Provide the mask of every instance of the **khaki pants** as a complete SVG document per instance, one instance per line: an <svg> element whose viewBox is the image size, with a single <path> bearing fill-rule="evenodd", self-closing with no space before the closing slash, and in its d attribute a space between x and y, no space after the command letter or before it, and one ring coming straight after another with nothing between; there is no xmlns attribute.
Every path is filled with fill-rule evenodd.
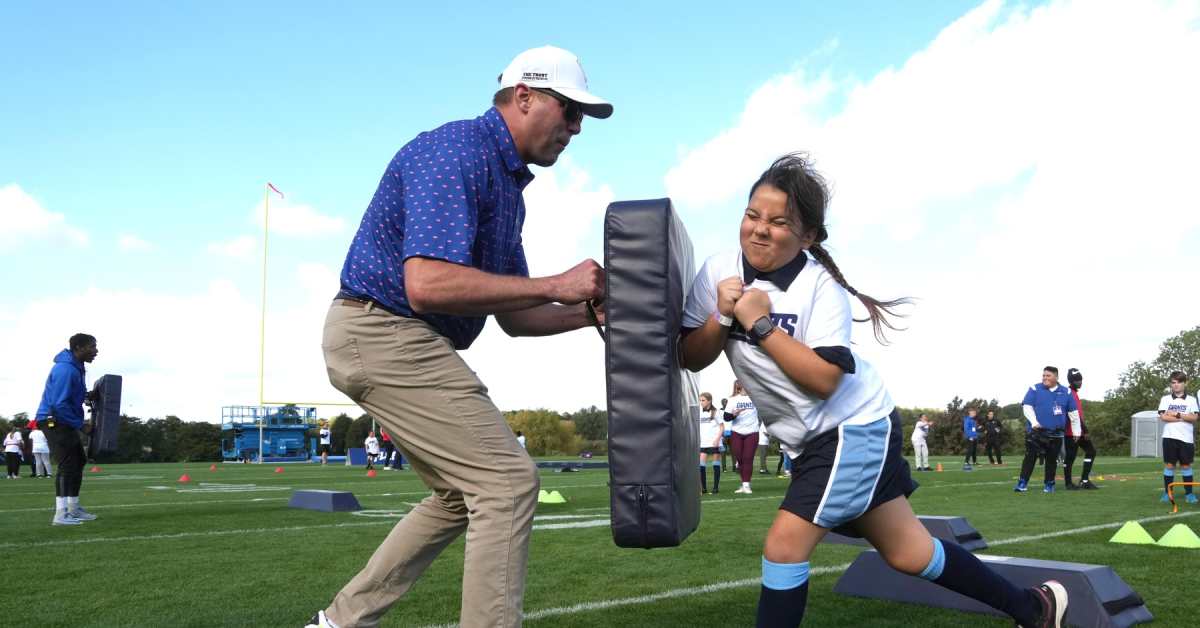
<svg viewBox="0 0 1200 628"><path fill-rule="evenodd" d="M535 466L487 394L487 390L445 338L419 319L399 317L370 306L333 304L327 316L322 343L330 381L383 425L432 493L396 525L365 566L335 597L326 615L340 627L376 626L385 612L405 594L439 553L465 530L466 540L460 622L463 628L520 626L530 531L540 483Z"/></svg>

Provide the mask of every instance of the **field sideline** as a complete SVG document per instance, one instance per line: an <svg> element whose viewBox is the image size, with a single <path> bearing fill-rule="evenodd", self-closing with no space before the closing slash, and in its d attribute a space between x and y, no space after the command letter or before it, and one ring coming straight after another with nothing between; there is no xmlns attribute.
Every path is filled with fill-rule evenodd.
<svg viewBox="0 0 1200 628"><path fill-rule="evenodd" d="M427 493L411 471L382 473L369 479L362 468L290 464L278 475L272 466L218 464L215 472L206 464L105 465L99 473L86 473L81 502L101 519L73 528L51 527L53 483L24 477L0 483L0 542L9 588L0 599L0 615L8 626L299 626L360 568L396 520ZM531 548L525 604L526 626L750 626L757 603L761 540L786 487L786 480L756 474L752 496L733 495L737 478L726 472L720 495L706 495L701 527L682 547L648 551L615 548L608 529L607 470L561 474L543 470L542 488L561 491L569 503L539 506ZM1094 474L1106 476L1101 491L1042 494L1036 481L1027 495L1011 492L1016 464L961 472L959 458L934 457L947 471L916 474L922 485L912 499L919 514L966 516L994 547L985 553L1111 565L1145 599L1159 626L1182 626L1194 623L1194 582L1200 551L1108 544L1107 540L1124 520L1139 519L1156 539L1180 521L1200 531L1200 508L1184 503L1176 516L1161 502L1161 463L1148 459L1099 457ZM806 626L1012 626L1010 621L908 605L843 598L832 593L834 582L859 549L831 544L816 551ZM438 559L410 594L388 614L383 626L452 626L458 613L463 546L460 538ZM285 507L292 490L302 488L352 490L368 512L356 514L302 511ZM193 478L187 485L175 481L185 472Z"/></svg>

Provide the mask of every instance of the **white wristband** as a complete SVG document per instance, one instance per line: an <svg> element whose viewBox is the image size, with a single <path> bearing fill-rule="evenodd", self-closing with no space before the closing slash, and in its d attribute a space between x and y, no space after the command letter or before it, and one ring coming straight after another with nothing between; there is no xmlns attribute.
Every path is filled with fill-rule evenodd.
<svg viewBox="0 0 1200 628"><path fill-rule="evenodd" d="M726 316L717 311L716 316L719 323L723 327L731 327L735 321L732 317Z"/></svg>

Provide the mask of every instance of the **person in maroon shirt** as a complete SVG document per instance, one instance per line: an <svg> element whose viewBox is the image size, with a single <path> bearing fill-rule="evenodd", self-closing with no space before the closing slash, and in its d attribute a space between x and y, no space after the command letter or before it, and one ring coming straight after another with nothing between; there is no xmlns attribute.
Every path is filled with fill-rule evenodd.
<svg viewBox="0 0 1200 628"><path fill-rule="evenodd" d="M1083 489L1092 490L1100 488L1090 481L1089 477L1096 455L1096 449L1088 434L1082 405L1079 398L1078 392L1082 385L1082 374L1078 369L1070 368L1067 376L1070 389L1079 413L1080 433L1077 435L1072 433L1071 421L1066 423L1067 436L1065 440L1064 477L1066 490L1076 490ZM1079 448L1084 450L1084 460L1079 485L1072 483L1072 466L1076 458Z"/></svg>

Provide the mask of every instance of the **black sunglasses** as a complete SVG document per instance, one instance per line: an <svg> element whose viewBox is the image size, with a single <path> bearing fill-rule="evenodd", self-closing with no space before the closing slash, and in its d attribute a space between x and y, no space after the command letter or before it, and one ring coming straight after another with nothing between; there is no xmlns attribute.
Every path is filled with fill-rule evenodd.
<svg viewBox="0 0 1200 628"><path fill-rule="evenodd" d="M570 99L550 89L536 88L529 88L533 91L547 95L555 99L562 105L564 118L567 122L577 123L581 121L584 114L582 104L576 101Z"/></svg>

